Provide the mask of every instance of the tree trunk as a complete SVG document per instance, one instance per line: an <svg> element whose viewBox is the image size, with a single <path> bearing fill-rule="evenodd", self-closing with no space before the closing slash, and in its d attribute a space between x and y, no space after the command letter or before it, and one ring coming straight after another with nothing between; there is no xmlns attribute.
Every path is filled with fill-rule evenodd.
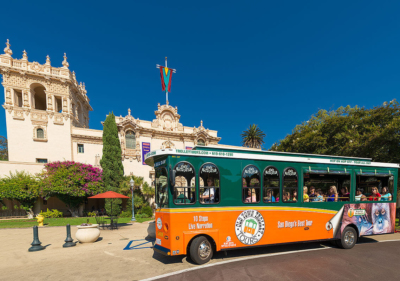
<svg viewBox="0 0 400 281"><path fill-rule="evenodd" d="M78 208L68 207L68 209L70 212L72 217L79 217L79 212Z"/></svg>
<svg viewBox="0 0 400 281"><path fill-rule="evenodd" d="M78 212L80 217L83 217L83 213L85 205L84 203L83 203L79 205Z"/></svg>
<svg viewBox="0 0 400 281"><path fill-rule="evenodd" d="M27 210L27 213L28 219L33 219L34 217L34 213L31 207L28 212Z"/></svg>

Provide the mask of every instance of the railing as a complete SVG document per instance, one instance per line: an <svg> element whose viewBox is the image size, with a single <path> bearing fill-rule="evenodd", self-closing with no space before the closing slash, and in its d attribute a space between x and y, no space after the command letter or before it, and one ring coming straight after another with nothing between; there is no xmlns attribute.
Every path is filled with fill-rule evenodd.
<svg viewBox="0 0 400 281"><path fill-rule="evenodd" d="M56 69L52 69L52 74L55 75L60 75L60 70Z"/></svg>
<svg viewBox="0 0 400 281"><path fill-rule="evenodd" d="M22 62L17 61L13 61L13 66L16 67L22 67Z"/></svg>

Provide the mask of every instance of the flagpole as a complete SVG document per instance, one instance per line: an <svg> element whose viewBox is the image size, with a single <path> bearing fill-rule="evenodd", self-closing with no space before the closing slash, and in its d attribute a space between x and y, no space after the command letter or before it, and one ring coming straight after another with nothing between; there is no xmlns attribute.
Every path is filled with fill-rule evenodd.
<svg viewBox="0 0 400 281"><path fill-rule="evenodd" d="M169 103L168 100L168 88L171 86L167 85L164 84L166 87L165 91L166 95L166 101L167 105ZM167 57L165 57L165 68L168 68L167 63ZM171 72L176 73L176 69L172 69L170 67L168 71L173 71ZM156 68L163 68L163 67L157 64L156 63ZM163 75L162 71L161 74L162 75Z"/></svg>
<svg viewBox="0 0 400 281"><path fill-rule="evenodd" d="M166 103L168 106L168 87L166 90ZM165 66L167 69L167 57L165 57Z"/></svg>

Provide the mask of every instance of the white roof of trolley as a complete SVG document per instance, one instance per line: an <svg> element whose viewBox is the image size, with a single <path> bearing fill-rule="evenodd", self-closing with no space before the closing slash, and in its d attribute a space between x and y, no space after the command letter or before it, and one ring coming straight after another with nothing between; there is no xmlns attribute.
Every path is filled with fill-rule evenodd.
<svg viewBox="0 0 400 281"><path fill-rule="evenodd" d="M400 165L396 163L390 163L372 162L370 158L343 157L337 156L291 153L270 151L252 150L243 150L240 148L230 148L215 146L211 146L201 147L199 146L192 150L180 149L164 149L152 151L145 155L145 163L153 167L154 163L153 158L157 156L168 155L193 156L194 157L211 157L222 158L239 159L260 160L286 162L309 163L331 164L338 165L346 165L374 167L400 168Z"/></svg>

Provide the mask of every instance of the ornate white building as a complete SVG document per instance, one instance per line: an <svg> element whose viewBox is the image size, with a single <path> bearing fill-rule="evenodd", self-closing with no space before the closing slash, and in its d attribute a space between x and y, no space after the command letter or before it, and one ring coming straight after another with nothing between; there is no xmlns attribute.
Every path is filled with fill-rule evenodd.
<svg viewBox="0 0 400 281"><path fill-rule="evenodd" d="M102 130L89 129L89 111L93 110L91 106L84 83L78 82L74 71L70 71L65 53L62 67L53 67L48 55L44 64L28 61L27 52L23 52L22 59L12 58L13 54L7 39L4 54L0 55L0 71L2 75L5 98L3 106L6 112L6 120L8 144L9 161L0 161L0 176L9 174L9 171L24 170L33 173L40 172L46 162L69 160L86 163L98 166L102 155ZM181 125L177 107L158 104L154 120L150 121L141 120L133 117L129 108L127 116L116 116L116 121L119 131L124 169L126 175L132 174L143 177L150 184L154 175L154 170L143 163L143 155L149 151L164 148L190 148L196 145L218 144L220 140L216 131L204 128L202 120L199 128Z"/></svg>

